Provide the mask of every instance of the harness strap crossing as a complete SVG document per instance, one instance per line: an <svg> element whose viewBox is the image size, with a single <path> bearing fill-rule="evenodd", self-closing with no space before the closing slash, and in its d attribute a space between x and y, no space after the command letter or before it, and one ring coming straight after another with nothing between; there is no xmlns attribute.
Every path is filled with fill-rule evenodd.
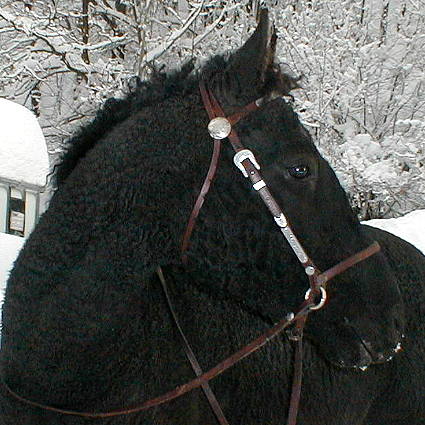
<svg viewBox="0 0 425 425"><path fill-rule="evenodd" d="M85 412L67 409L63 409L30 400L20 395L11 389L2 378L1 384L12 397L25 404L48 411L61 414L89 418L107 418L138 413L171 401L208 382L253 353L257 351L294 323L296 320L309 313L312 304L309 304L300 309L297 314L289 313L287 316L250 343L201 375L157 397L152 398L137 406L118 410L113 410L106 412Z"/></svg>
<svg viewBox="0 0 425 425"><path fill-rule="evenodd" d="M23 403L39 409L61 414L90 418L107 418L138 413L168 402L183 395L192 390L213 379L243 359L260 349L272 340L284 330L295 323L308 314L318 306L308 299L301 306L296 314L290 313L283 319L247 345L224 360L206 372L192 380L181 385L170 391L157 397L148 400L138 406L106 412L85 412L74 410L63 409L30 400L18 394L9 387L2 377L0 383L12 397ZM340 268L341 272L368 258L378 252L380 248L379 244L376 242L366 249L356 254L356 260L351 260L351 257L343 261ZM322 275L318 275L318 280L321 280ZM329 273L324 271L323 275L327 275Z"/></svg>
<svg viewBox="0 0 425 425"><path fill-rule="evenodd" d="M161 267L157 267L157 274L161 283L163 291L165 295L169 309L177 329L183 341L183 346L186 356L191 364L192 368L198 377L202 375L203 372L189 343L181 327L176 313L171 300L165 278ZM201 383L201 387L218 421L222 425L229 425L229 424L208 382Z"/></svg>

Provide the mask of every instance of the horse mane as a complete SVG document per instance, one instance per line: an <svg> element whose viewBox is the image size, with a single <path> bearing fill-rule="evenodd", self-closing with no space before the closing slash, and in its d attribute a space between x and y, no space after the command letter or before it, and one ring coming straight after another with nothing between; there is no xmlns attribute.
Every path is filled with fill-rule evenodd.
<svg viewBox="0 0 425 425"><path fill-rule="evenodd" d="M193 78L188 78L194 67L193 61L189 61L179 70L169 74L159 71L154 71L150 79L146 81L142 81L137 77L133 77L129 82L129 91L123 99L112 98L108 99L98 111L94 119L89 123L78 130L76 134L67 141L65 150L60 159L59 163L56 167L55 176L55 181L57 188L66 180L81 159L94 147L97 142L115 126L123 121L140 109L160 102L179 93L183 93L193 85Z"/></svg>
<svg viewBox="0 0 425 425"><path fill-rule="evenodd" d="M192 74L194 67L194 61L190 60L179 70L169 73L154 70L149 80L141 81L137 76L129 80L129 91L123 99L109 98L98 111L94 119L89 123L79 129L75 135L68 139L65 149L55 170L54 175L56 187L62 185L82 158L94 147L97 142L115 126L125 120L140 109L159 103L170 97L187 93L195 87L200 76L204 79L208 80L225 69L232 54L227 53L223 55L217 55L209 59L197 72ZM298 87L298 79L279 71L274 73L273 83L267 88L271 90L271 85L279 87L281 92L288 95L291 90ZM275 64L275 70L280 68ZM275 78L279 75L278 82Z"/></svg>

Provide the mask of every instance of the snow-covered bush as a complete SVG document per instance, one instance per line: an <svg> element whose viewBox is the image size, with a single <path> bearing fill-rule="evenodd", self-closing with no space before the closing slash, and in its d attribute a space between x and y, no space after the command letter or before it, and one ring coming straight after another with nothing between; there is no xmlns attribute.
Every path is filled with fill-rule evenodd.
<svg viewBox="0 0 425 425"><path fill-rule="evenodd" d="M290 59L295 72L304 76L302 83L305 89L296 93L296 105L305 123L309 124L322 152L330 161L351 196L354 206L362 218L388 217L403 214L415 208L423 208L425 203L424 127L425 123L425 59L424 52L425 1L376 0L346 1L329 0L325 2L292 1L276 17L280 37L287 42L281 44L281 57Z"/></svg>
<svg viewBox="0 0 425 425"><path fill-rule="evenodd" d="M408 211L422 207L418 195L425 193L425 161L424 149L420 147L421 140L416 140L416 136L420 134L424 137L423 131L425 127L424 123L419 121L421 129L410 138L408 132L402 130L397 132L393 135L384 137L381 142L374 141L369 134L359 134L350 138L338 146L335 152L339 163L339 168L345 171L338 174L342 183L352 196L353 203L357 208L360 216L365 219L377 217L400 215ZM402 128L407 124L406 120L399 124Z"/></svg>

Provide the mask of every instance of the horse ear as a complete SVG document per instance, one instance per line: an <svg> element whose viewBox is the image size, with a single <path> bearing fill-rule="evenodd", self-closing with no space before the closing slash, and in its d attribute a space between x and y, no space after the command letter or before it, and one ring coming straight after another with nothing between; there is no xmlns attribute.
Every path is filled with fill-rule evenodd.
<svg viewBox="0 0 425 425"><path fill-rule="evenodd" d="M263 96L273 84L271 83L280 77L280 72L278 67L274 64L276 45L276 32L274 26L269 20L269 14L267 9L261 9L258 24L254 32L246 42L230 59L227 67L224 73L224 82L237 80L241 92L237 94L238 100L245 102L254 98Z"/></svg>
<svg viewBox="0 0 425 425"><path fill-rule="evenodd" d="M269 72L273 71L276 45L276 32L274 26L269 20L268 9L261 9L259 16L259 21L255 31L246 42L233 56L229 61L229 65L226 71L237 75L239 80L245 80L246 87L255 87L260 90L266 84Z"/></svg>
<svg viewBox="0 0 425 425"><path fill-rule="evenodd" d="M284 95L288 95L291 90L299 87L298 80L286 74L282 74L279 66L275 64L275 55L277 35L274 26L269 20L269 14L267 9L261 9L259 16L259 21L255 31L241 48L231 55L227 62L223 58L210 68L203 69L202 77L209 85L227 113L233 112L243 106L261 97L274 97Z"/></svg>

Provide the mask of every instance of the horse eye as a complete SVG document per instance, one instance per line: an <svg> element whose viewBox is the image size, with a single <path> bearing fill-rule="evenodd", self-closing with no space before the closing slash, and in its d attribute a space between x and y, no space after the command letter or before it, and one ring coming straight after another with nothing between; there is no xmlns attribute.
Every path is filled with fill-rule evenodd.
<svg viewBox="0 0 425 425"><path fill-rule="evenodd" d="M309 176L310 174L310 170L308 166L304 165L299 165L295 166L288 168L288 171L291 176L298 179L302 179Z"/></svg>

